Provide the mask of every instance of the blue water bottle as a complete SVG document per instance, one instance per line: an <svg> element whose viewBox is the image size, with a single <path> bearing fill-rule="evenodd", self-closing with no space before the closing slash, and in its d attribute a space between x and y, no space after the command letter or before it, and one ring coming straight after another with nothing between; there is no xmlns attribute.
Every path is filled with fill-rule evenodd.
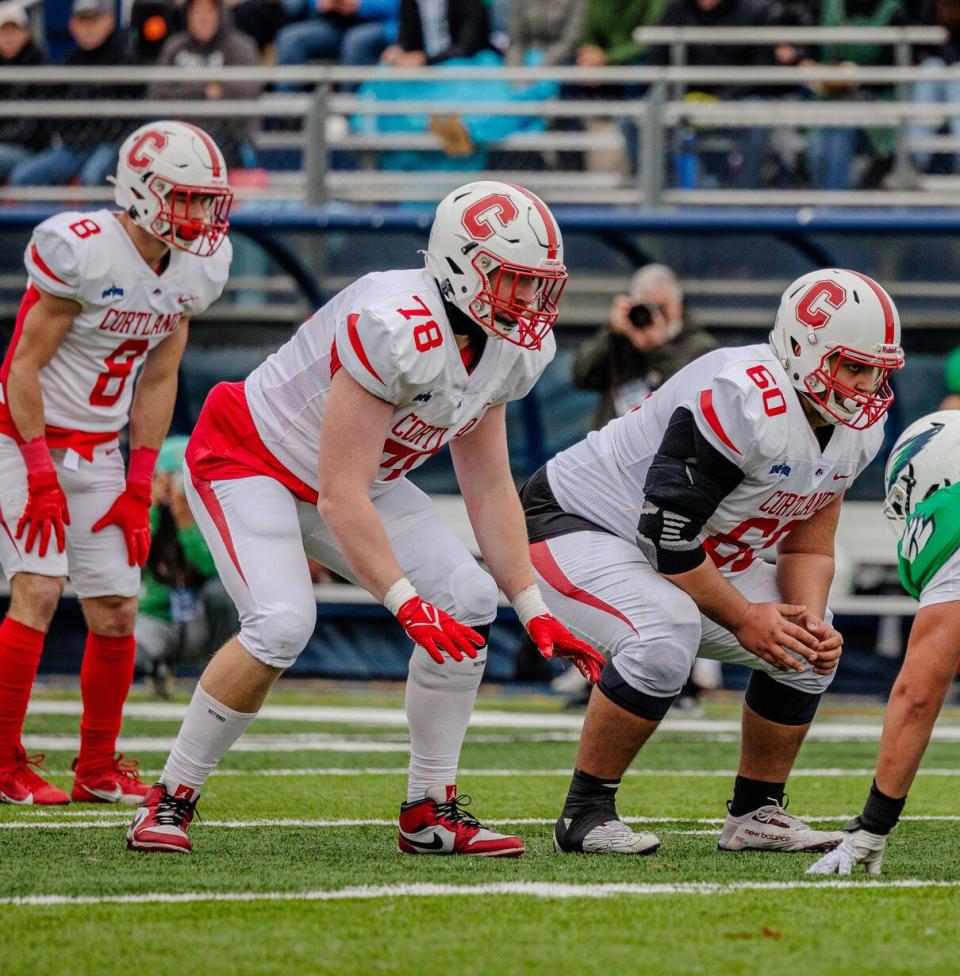
<svg viewBox="0 0 960 976"><path fill-rule="evenodd" d="M700 164L696 146L696 135L690 127L684 127L679 134L679 146L674 158L675 179L678 187L682 189L695 189L699 186L700 174Z"/></svg>

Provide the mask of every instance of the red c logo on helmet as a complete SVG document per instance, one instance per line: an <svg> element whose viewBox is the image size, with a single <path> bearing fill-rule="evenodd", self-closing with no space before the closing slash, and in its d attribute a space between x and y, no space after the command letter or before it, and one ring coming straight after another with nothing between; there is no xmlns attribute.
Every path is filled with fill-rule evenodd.
<svg viewBox="0 0 960 976"><path fill-rule="evenodd" d="M796 307L796 317L799 322L813 329L822 328L830 319L832 313L823 306L828 306L834 311L840 309L846 301L846 293L845 289L832 280L821 280L812 285L801 298Z"/></svg>
<svg viewBox="0 0 960 976"><path fill-rule="evenodd" d="M491 194L471 204L464 212L462 218L462 224L470 235L477 240L486 240L493 236L496 230L492 222L492 217L496 217L502 227L506 226L519 216L519 211L513 201L506 194Z"/></svg>
<svg viewBox="0 0 960 976"><path fill-rule="evenodd" d="M167 138L162 132L155 130L149 130L139 137L129 151L127 161L132 168L140 170L149 166L153 157L140 154L144 147L150 144L158 151L162 151L167 143Z"/></svg>

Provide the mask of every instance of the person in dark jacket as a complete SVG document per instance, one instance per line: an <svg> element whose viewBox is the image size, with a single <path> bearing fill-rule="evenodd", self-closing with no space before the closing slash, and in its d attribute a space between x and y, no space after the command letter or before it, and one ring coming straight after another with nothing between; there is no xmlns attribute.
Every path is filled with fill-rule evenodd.
<svg viewBox="0 0 960 976"><path fill-rule="evenodd" d="M673 271L665 265L649 264L637 271L632 278L629 294L615 295L611 303L609 324L580 347L573 366L573 381L577 388L601 392L601 397L592 423L594 430L633 408L677 371L701 355L716 347L713 339L689 319L684 310L683 292Z"/></svg>
<svg viewBox="0 0 960 976"><path fill-rule="evenodd" d="M65 185L76 175L84 186L101 186L115 167L118 144L128 130L140 124L140 118L97 117L88 115L67 117L57 121L52 134L54 145L30 159L15 166L10 175L10 185ZM61 60L64 67L86 67L129 66L134 63L123 33L117 29L113 0L73 0L68 28L77 46ZM124 85L104 81L65 85L58 97L81 102L142 98L143 86L134 84Z"/></svg>
<svg viewBox="0 0 960 976"><path fill-rule="evenodd" d="M187 0L185 7L186 29L171 36L165 43L158 60L158 65L172 65L185 68L233 66L254 66L260 64L259 52L254 40L236 28L222 0ZM150 84L147 97L161 99L207 99L256 99L263 88L259 81L221 82L188 82L173 81ZM229 168L250 167L255 163L252 142L255 120L232 117L216 118L204 117L203 127L220 147Z"/></svg>
<svg viewBox="0 0 960 976"><path fill-rule="evenodd" d="M36 67L46 63L45 55L33 40L26 11L19 3L0 3L0 67ZM0 117L0 180L5 179L16 164L24 162L49 145L45 128L41 121L29 116ZM34 99L42 96L43 88L24 82L0 85L0 101L6 102Z"/></svg>
<svg viewBox="0 0 960 976"><path fill-rule="evenodd" d="M389 46L380 57L383 62L398 67L416 67L441 63L454 58L468 58L490 47L490 27L486 4L481 0L401 0L397 44Z"/></svg>

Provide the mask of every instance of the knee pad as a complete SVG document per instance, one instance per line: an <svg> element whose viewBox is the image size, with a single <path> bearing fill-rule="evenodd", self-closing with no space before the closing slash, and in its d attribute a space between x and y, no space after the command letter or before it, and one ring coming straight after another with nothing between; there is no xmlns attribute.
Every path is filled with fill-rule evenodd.
<svg viewBox="0 0 960 976"><path fill-rule="evenodd" d="M243 619L239 637L243 645L255 658L273 667L288 668L294 663L313 633L316 623L316 608L312 603L309 607L290 604L272 606L252 619Z"/></svg>
<svg viewBox="0 0 960 976"><path fill-rule="evenodd" d="M478 687L482 678L486 663L487 649L485 645L477 650L477 657L473 659L465 657L459 663L446 656L442 664L436 663L422 648L414 647L408 667L408 680L426 689L457 691L472 691Z"/></svg>
<svg viewBox="0 0 960 976"><path fill-rule="evenodd" d="M654 696L633 687L626 681L611 660L605 666L601 674L601 679L597 686L599 691L619 707L641 718L658 722L663 719L676 697L676 693L664 697Z"/></svg>
<svg viewBox="0 0 960 976"><path fill-rule="evenodd" d="M458 564L449 577L449 591L453 606L446 611L460 621L477 629L475 621L481 623L489 623L496 617L498 598L498 587L492 577L472 560Z"/></svg>
<svg viewBox="0 0 960 976"><path fill-rule="evenodd" d="M823 691L810 692L775 680L764 671L754 670L749 678L745 696L746 705L763 719L779 724L796 726L809 724L816 713Z"/></svg>

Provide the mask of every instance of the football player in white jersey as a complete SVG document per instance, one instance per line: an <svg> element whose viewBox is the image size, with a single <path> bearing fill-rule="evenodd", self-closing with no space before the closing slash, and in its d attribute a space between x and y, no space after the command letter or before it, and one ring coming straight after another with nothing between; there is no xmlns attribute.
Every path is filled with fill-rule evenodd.
<svg viewBox="0 0 960 976"><path fill-rule="evenodd" d="M201 787L220 759L252 721L277 677L294 662L316 627L316 605L306 558L311 557L366 588L395 615L413 643L405 698L412 745L407 800L401 807L398 847L403 853L518 856L525 851L521 838L492 832L463 810L455 788L459 754L485 663L487 637L501 586L541 653L568 657L596 680L604 658L568 633L544 605L531 568L522 509L509 469L504 406L528 392L556 352L552 330L567 277L556 220L539 197L518 186L480 180L453 191L438 206L423 267L367 274L335 296L242 383L220 384L210 393L187 449L186 486L189 502L241 617L241 633L220 649L203 674L161 778L137 811L126 838L134 850L190 851L188 828ZM434 511L428 497L404 477L448 443L467 511L491 576L484 571Z"/></svg>
<svg viewBox="0 0 960 976"><path fill-rule="evenodd" d="M823 850L838 844L841 834L815 831L783 811L785 781L840 655L842 638L831 626L826 602L834 567L834 536L843 492L877 453L883 437L882 419L893 400L888 375L902 365L899 319L891 299L877 283L856 272L827 268L802 276L784 292L769 343L717 350L686 366L631 412L558 455L528 481L521 493L527 515L532 555L546 603L578 635L611 657L589 703L571 788L553 837L557 851L646 854L660 846L655 835L631 831L617 816L614 800L620 778L666 713L699 655L752 667L744 704L740 767L719 842L720 849ZM776 567L756 557L777 544Z"/></svg>
<svg viewBox="0 0 960 976"><path fill-rule="evenodd" d="M135 762L114 754L123 705L133 676L136 597L149 545L149 510L154 462L171 420L180 360L187 339L188 319L217 300L227 278L231 256L227 220L232 198L222 153L205 132L184 122L158 121L139 128L121 146L114 184L119 209L61 213L36 226L25 253L28 284L0 375L0 563L11 586L10 608L0 627L0 801L21 804L62 804L70 801L138 803L148 788L137 776ZM23 721L47 632L68 576L78 594L88 630L80 676L83 705L80 748L70 795L42 779L33 769L44 757L27 755L20 741ZM126 471L117 438L129 421L130 458Z"/></svg>
<svg viewBox="0 0 960 976"><path fill-rule="evenodd" d="M912 625L905 658L889 698L874 779L862 811L844 829L844 841L807 870L813 874L848 874L859 864L871 875L880 875L888 836L898 823L936 721L960 664L960 410L943 410L919 419L903 432L890 453L885 472L886 502L883 511L898 538L899 575L904 589L919 602L919 609Z"/></svg>

